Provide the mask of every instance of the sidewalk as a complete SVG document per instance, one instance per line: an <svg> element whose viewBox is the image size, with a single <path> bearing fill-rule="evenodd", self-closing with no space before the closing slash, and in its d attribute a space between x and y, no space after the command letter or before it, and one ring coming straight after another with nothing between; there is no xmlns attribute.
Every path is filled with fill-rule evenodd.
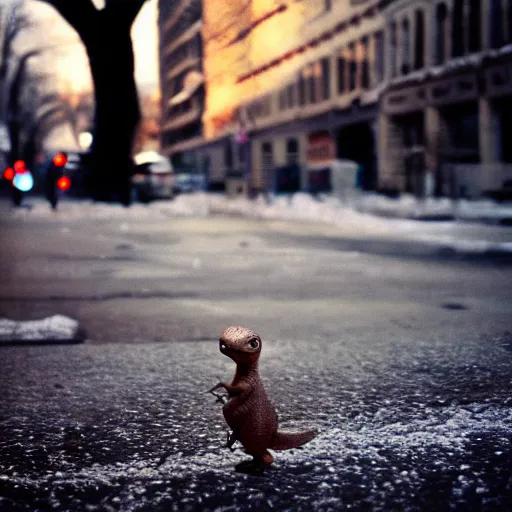
<svg viewBox="0 0 512 512"><path fill-rule="evenodd" d="M445 198L429 198L422 200L410 195L403 195L397 199L393 199L369 193L363 195L355 201L354 207L358 211L386 217L410 219L428 221L443 221L452 220L500 225L512 225L512 202L499 203L491 200L453 200Z"/></svg>

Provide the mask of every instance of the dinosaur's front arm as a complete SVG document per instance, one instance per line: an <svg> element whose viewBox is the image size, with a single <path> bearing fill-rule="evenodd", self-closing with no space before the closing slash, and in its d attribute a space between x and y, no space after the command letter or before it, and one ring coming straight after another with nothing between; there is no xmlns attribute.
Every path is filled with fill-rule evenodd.
<svg viewBox="0 0 512 512"><path fill-rule="evenodd" d="M230 397L236 397L240 396L245 392L249 391L249 386L244 384L232 385L221 381L209 390L207 391L217 396L213 392L220 388L224 388L228 393Z"/></svg>

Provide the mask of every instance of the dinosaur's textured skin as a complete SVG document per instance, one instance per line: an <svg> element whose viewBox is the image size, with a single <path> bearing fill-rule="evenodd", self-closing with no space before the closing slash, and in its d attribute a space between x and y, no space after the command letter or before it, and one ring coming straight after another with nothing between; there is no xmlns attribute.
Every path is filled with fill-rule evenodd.
<svg viewBox="0 0 512 512"><path fill-rule="evenodd" d="M237 470L247 472L261 472L272 463L273 458L268 449L283 450L299 447L308 442L317 435L317 431L309 431L301 433L278 433L278 423L276 411L268 398L258 372L258 362L262 345L260 337L251 330L243 327L238 326L225 329L220 338L220 352L234 360L237 365L235 375L231 383L220 382L209 391L213 393L217 388L225 388L230 398L223 407L223 413L226 421L233 432L228 438L227 446L231 447L237 439L243 445L247 453L253 456L253 460L244 462L236 466Z"/></svg>

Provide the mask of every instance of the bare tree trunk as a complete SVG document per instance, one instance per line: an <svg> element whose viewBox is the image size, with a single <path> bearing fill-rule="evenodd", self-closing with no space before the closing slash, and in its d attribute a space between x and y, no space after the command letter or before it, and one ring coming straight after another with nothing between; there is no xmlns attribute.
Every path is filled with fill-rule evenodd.
<svg viewBox="0 0 512 512"><path fill-rule="evenodd" d="M139 104L134 75L134 58L130 31L130 27L111 19L110 13L106 10L100 14L94 37L87 47L94 87L95 106L94 137L92 148L94 163L94 199L107 201L118 197L124 205L130 203L130 180L133 173L132 148L135 134L140 118Z"/></svg>
<svg viewBox="0 0 512 512"><path fill-rule="evenodd" d="M96 200L106 201L119 200L126 205L130 204L130 182L133 171L132 146L135 134L140 118L139 104L134 75L134 59L131 35L131 26L145 0L107 0L104 10L97 10L90 0L44 0L53 5L77 32L85 46L88 55L94 87L95 106L94 137L92 148L93 180L93 195Z"/></svg>

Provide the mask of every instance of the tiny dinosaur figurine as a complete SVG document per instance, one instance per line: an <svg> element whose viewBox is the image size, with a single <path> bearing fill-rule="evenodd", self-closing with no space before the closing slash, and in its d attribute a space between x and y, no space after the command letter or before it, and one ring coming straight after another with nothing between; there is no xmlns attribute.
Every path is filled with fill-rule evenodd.
<svg viewBox="0 0 512 512"><path fill-rule="evenodd" d="M317 431L308 431L300 433L290 433L278 432L278 421L276 411L266 395L263 384L258 373L258 362L262 345L260 337L251 330L240 326L226 328L220 336L220 351L225 355L231 358L237 365L235 375L231 384L222 381L209 390L222 403L222 396L213 392L217 389L224 388L228 392L229 400L223 406L223 413L226 421L233 432L228 435L226 447L234 451L232 447L237 440L243 445L247 453L252 455L253 459L238 464L235 469L240 472L260 474L273 462L273 458L268 450L285 450L299 447L310 441L317 435Z"/></svg>

